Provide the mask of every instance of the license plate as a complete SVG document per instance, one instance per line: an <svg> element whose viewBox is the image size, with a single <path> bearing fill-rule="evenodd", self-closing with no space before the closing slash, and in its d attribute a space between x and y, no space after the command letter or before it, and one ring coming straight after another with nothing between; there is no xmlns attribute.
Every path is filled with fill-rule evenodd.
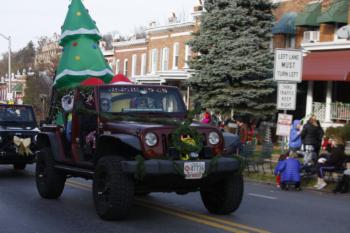
<svg viewBox="0 0 350 233"><path fill-rule="evenodd" d="M185 162L184 165L184 171L185 179L200 179L202 178L204 173L205 173L205 162Z"/></svg>

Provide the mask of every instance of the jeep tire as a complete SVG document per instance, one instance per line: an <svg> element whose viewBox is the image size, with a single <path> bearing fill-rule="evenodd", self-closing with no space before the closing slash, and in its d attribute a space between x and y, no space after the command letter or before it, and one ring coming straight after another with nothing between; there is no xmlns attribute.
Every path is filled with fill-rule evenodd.
<svg viewBox="0 0 350 233"><path fill-rule="evenodd" d="M54 167L54 159L50 148L45 146L38 155L36 166L36 173L35 175L37 188L39 193L43 198L50 199L55 199L59 198L63 191L65 184L66 176L58 171Z"/></svg>
<svg viewBox="0 0 350 233"><path fill-rule="evenodd" d="M134 193L134 183L133 179L122 172L122 166L121 164L122 158L115 156L107 156L101 158L98 162L95 171L93 181L93 197L95 206L97 213L102 219L107 220L117 220L122 219L126 217L133 203Z"/></svg>
<svg viewBox="0 0 350 233"><path fill-rule="evenodd" d="M200 191L201 197L204 204L208 211L214 214L229 214L235 211L239 207L242 200L243 192L244 188L243 179L242 175L238 174L230 174L229 176L214 184L209 186L203 186Z"/></svg>
<svg viewBox="0 0 350 233"><path fill-rule="evenodd" d="M13 166L15 170L24 170L26 166L26 164L24 163L14 163Z"/></svg>

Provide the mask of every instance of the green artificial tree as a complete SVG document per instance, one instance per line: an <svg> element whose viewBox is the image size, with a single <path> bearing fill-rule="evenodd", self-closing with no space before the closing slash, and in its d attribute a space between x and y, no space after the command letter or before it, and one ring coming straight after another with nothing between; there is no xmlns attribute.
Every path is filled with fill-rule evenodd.
<svg viewBox="0 0 350 233"><path fill-rule="evenodd" d="M60 44L63 48L63 53L58 66L54 86L57 88L72 88L80 85L81 82L91 77L98 77L106 83L110 82L113 76L113 72L104 58L99 46L99 40L102 38L95 23L90 16L88 11L84 6L80 0L72 0L63 26L62 27L62 32Z"/></svg>
<svg viewBox="0 0 350 233"><path fill-rule="evenodd" d="M195 72L193 76L189 81L195 93L196 100L200 102L203 107L218 109L229 113L233 108L235 113L241 115L251 115L264 118L271 116L275 113L275 105L273 97L275 91L275 87L272 79L273 75L273 55L270 50L271 32L273 20L272 11L273 7L269 0L206 0L204 6L205 10L202 16L200 30L194 37L190 43L192 50L198 54L190 63Z"/></svg>

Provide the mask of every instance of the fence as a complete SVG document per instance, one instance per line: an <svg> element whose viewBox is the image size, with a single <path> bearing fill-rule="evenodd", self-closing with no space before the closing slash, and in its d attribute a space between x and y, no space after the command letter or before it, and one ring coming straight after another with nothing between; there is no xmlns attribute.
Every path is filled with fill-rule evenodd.
<svg viewBox="0 0 350 233"><path fill-rule="evenodd" d="M330 119L334 121L344 121L349 122L350 120L350 104L337 102L335 103L331 103L331 114ZM313 102L313 114L315 114L317 118L318 119L322 122L324 122L326 118L326 103L317 102Z"/></svg>

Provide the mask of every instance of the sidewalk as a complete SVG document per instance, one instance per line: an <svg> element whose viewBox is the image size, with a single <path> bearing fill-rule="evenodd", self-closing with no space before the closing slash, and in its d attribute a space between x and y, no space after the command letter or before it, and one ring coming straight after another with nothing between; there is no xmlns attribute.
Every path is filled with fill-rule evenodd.
<svg viewBox="0 0 350 233"><path fill-rule="evenodd" d="M315 192L326 193L336 195L342 195L349 196L350 198L350 192L342 194L342 193L333 194L332 191L334 188L335 187L335 183L331 183L327 185L324 189L318 190L312 187L314 186L304 186L302 181L302 183L301 187L303 191L311 191ZM247 177L247 174L244 174L244 181L246 182L257 183L274 186L275 189L280 189L276 187L275 177L273 175L273 180L267 180L266 177L262 179L256 179L249 177Z"/></svg>

